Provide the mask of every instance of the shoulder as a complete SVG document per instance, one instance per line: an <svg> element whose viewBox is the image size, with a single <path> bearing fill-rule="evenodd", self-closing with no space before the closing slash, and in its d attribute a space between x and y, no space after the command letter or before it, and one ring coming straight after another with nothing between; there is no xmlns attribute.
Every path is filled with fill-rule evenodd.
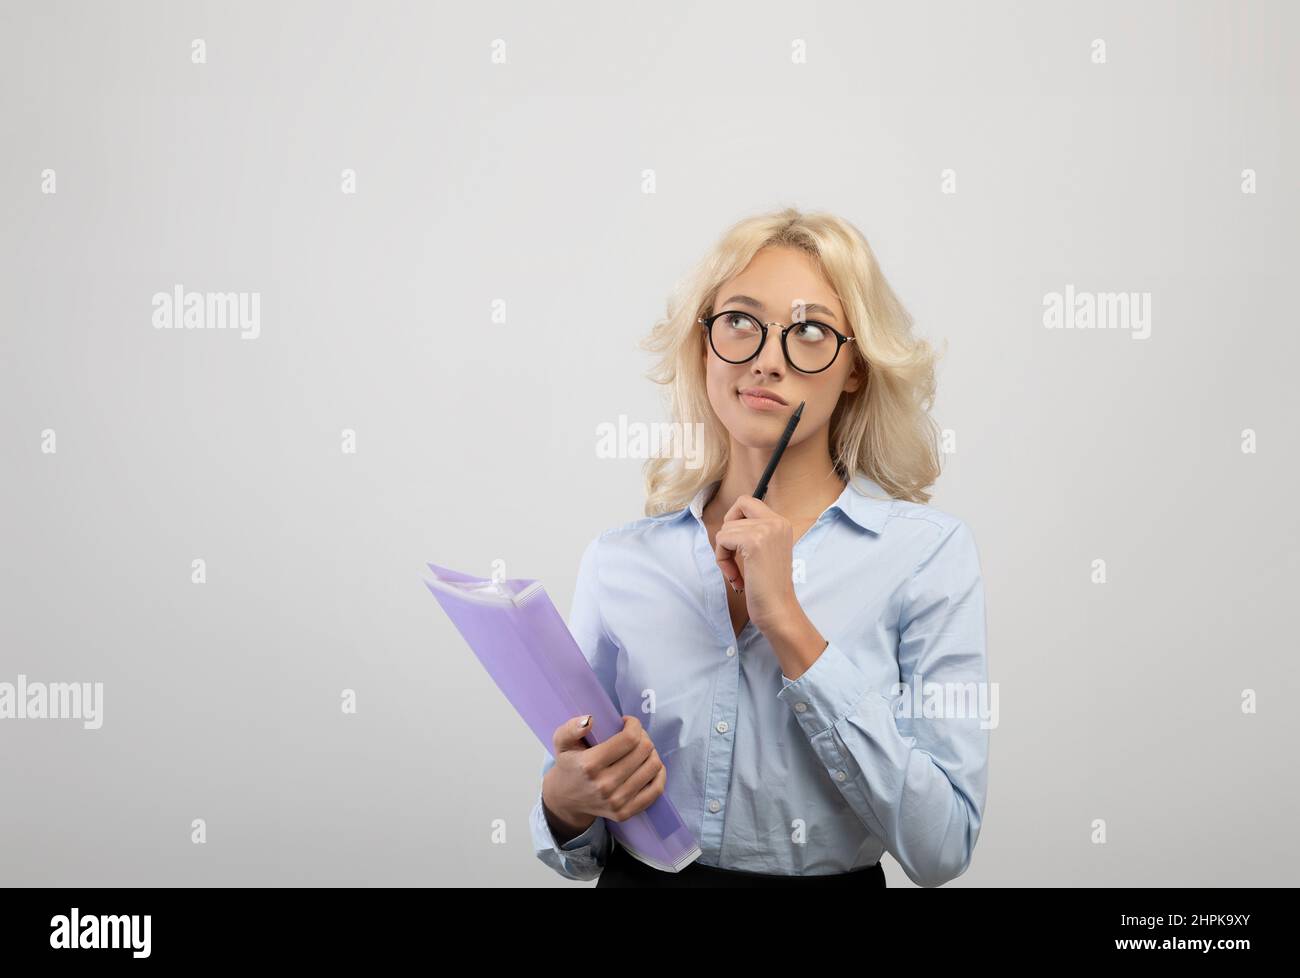
<svg viewBox="0 0 1300 978"><path fill-rule="evenodd" d="M586 544L582 562L595 571L599 565L618 559L621 555L636 555L680 539L677 535L687 520L693 521L684 508L676 511L656 516L635 518L602 530Z"/></svg>
<svg viewBox="0 0 1300 978"><path fill-rule="evenodd" d="M921 532L929 532L936 536L952 532L966 524L959 517L929 504L923 504L895 498L893 503L889 519L896 521L904 521L908 525L916 526Z"/></svg>
<svg viewBox="0 0 1300 978"><path fill-rule="evenodd" d="M934 559L946 560L968 558L975 554L974 534L969 524L956 515L931 505L894 499L889 522L910 542L916 553L916 565L918 569Z"/></svg>
<svg viewBox="0 0 1300 978"><path fill-rule="evenodd" d="M608 528L600 532L593 542L609 549L621 546L643 546L657 541L669 536L687 520L693 521L685 508L659 515L636 518Z"/></svg>

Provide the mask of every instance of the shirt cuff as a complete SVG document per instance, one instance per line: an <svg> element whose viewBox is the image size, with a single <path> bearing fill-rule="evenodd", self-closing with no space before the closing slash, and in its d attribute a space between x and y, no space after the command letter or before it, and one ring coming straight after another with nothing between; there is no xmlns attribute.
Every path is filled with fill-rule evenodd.
<svg viewBox="0 0 1300 978"><path fill-rule="evenodd" d="M578 836L563 842L555 837L548 822L539 791L531 813L531 823L535 849L541 860L569 878L589 880L599 874L605 860L610 839L608 827L604 818L598 817Z"/></svg>
<svg viewBox="0 0 1300 978"><path fill-rule="evenodd" d="M866 675L843 651L835 642L831 641L814 662L797 680L789 680L782 674L784 685L776 696L792 708L801 726L810 737L833 726L865 701L872 702L866 709L883 710L887 716L891 708L887 698L870 690Z"/></svg>
<svg viewBox="0 0 1300 978"><path fill-rule="evenodd" d="M560 848L567 851L577 850L585 846L594 846L599 847L603 845L606 830L604 820L598 816L587 829L572 839L561 844Z"/></svg>

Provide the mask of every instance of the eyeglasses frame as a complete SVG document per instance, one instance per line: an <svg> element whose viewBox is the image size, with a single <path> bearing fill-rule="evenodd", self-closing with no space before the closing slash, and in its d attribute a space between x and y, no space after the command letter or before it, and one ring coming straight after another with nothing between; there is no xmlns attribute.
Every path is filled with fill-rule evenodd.
<svg viewBox="0 0 1300 978"><path fill-rule="evenodd" d="M813 374L823 372L834 364L842 347L847 343L855 341L856 337L846 336L827 324L814 320L806 320L796 321L784 326L777 322L764 323L750 313L739 310L723 310L706 317L697 317L697 323L703 326L710 349L724 362L732 364L746 363L755 358L762 352L767 340L769 327L779 329L781 346L786 362L794 369L806 374ZM761 331L761 340L753 354L741 361L728 360L719 353L713 343L711 334L713 322L724 315L737 315L744 316L758 325ZM787 333L796 326L811 325L829 330L837 339L836 349L830 361L823 367L816 370L805 370L795 365L789 353L787 342Z"/></svg>

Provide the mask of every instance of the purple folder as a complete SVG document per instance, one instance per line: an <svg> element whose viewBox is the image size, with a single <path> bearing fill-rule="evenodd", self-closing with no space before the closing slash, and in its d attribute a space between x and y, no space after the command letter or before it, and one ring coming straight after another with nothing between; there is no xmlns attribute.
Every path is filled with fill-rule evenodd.
<svg viewBox="0 0 1300 978"><path fill-rule="evenodd" d="M539 580L517 579L498 581L471 576L430 563L435 580L424 582L503 693L548 752L552 751L554 729L573 717L592 713L592 732L584 739L593 746L622 731L623 720ZM702 854L699 845L665 792L644 811L622 822L607 820L608 831L635 857L656 869L676 873Z"/></svg>

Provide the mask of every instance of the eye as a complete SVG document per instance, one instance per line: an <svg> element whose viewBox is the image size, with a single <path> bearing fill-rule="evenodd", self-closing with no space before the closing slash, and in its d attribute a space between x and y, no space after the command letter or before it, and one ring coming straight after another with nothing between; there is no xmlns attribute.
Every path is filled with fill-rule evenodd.
<svg viewBox="0 0 1300 978"><path fill-rule="evenodd" d="M831 334L827 328L815 322L807 322L798 325L792 332L793 337L800 342L807 343L819 343L829 338Z"/></svg>
<svg viewBox="0 0 1300 978"><path fill-rule="evenodd" d="M722 313L720 321L724 327L733 331L753 333L757 332L757 328L753 320L744 314L732 312Z"/></svg>

